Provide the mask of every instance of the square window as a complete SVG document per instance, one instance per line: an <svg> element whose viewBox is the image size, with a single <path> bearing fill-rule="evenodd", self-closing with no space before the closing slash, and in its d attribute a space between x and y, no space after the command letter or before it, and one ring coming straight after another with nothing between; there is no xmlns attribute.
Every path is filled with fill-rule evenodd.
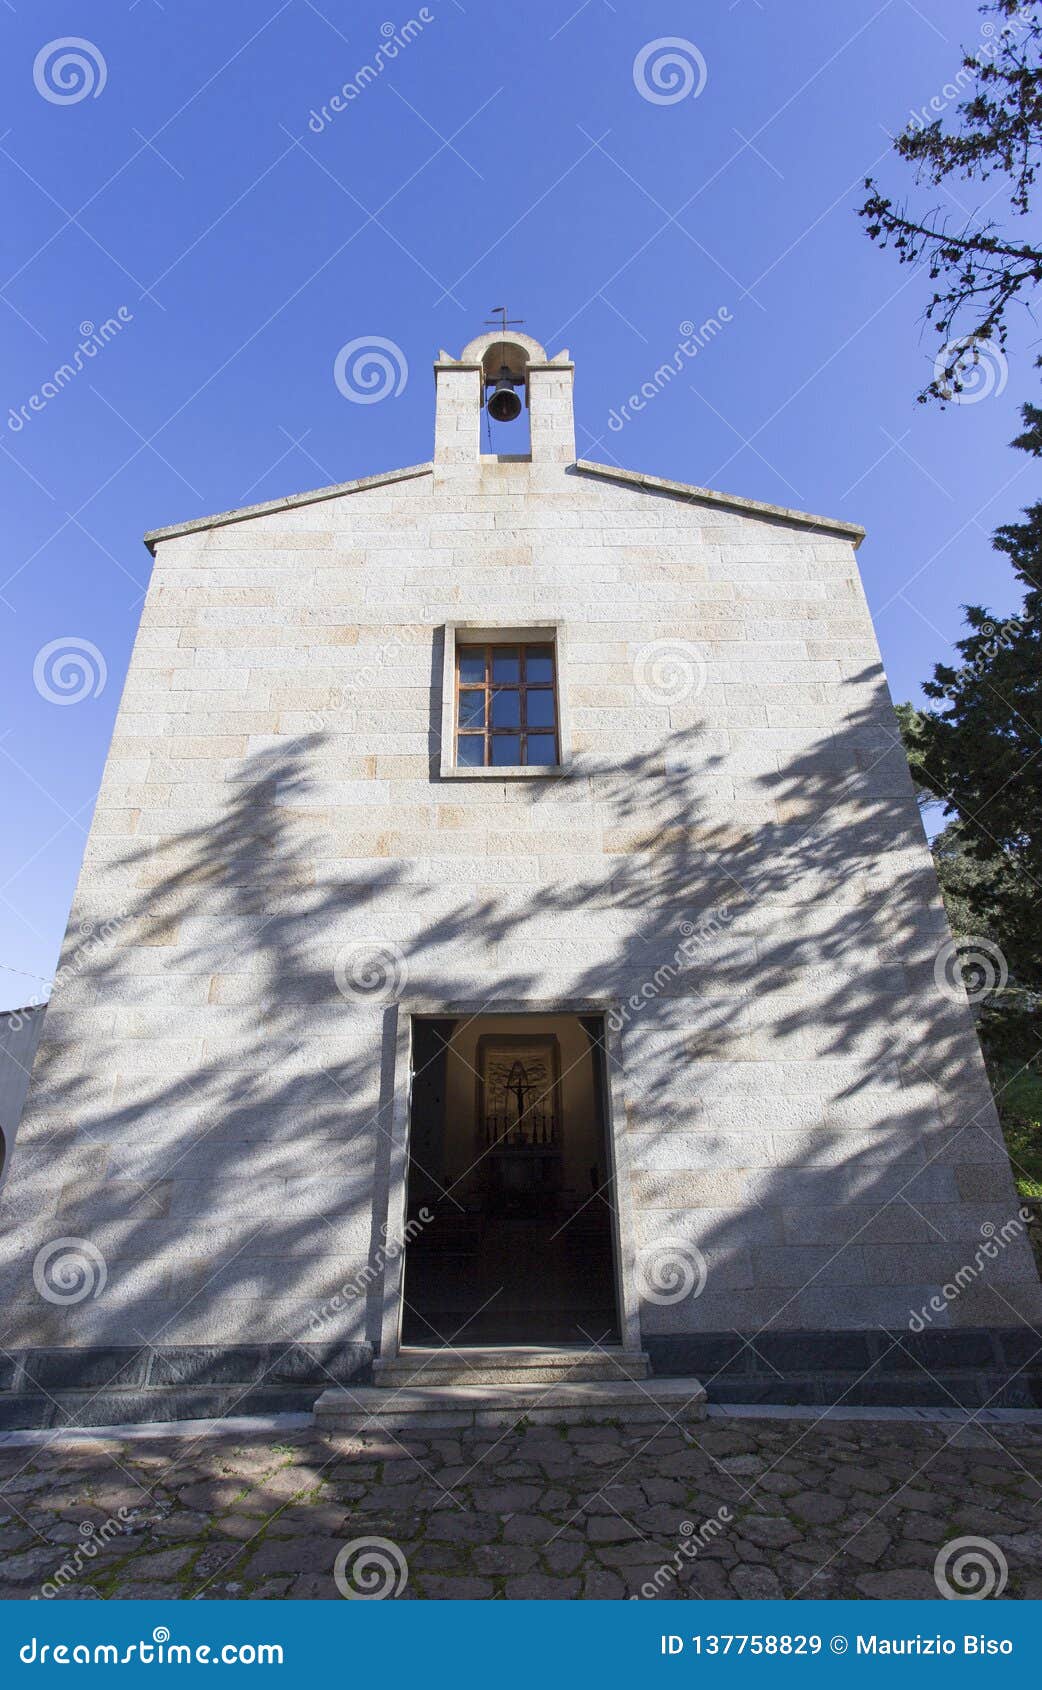
<svg viewBox="0 0 1042 1690"><path fill-rule="evenodd" d="M462 769L554 768L560 762L559 719L556 686L556 649L544 636L540 641L497 644L491 639L458 644L446 652L447 663L455 667L455 766Z"/></svg>
<svg viewBox="0 0 1042 1690"><path fill-rule="evenodd" d="M477 685L484 686L486 678L486 651L484 647L461 647L459 651L458 672L460 685Z"/></svg>
<svg viewBox="0 0 1042 1690"><path fill-rule="evenodd" d="M553 685L554 680L553 647L544 645L540 646L534 645L525 647L525 679L527 684Z"/></svg>
<svg viewBox="0 0 1042 1690"><path fill-rule="evenodd" d="M494 690L491 695L491 724L492 729L519 728L521 724L521 696L518 688L506 690Z"/></svg>
<svg viewBox="0 0 1042 1690"><path fill-rule="evenodd" d="M527 734L526 763L530 765L555 766L557 762L556 740L554 734Z"/></svg>
<svg viewBox="0 0 1042 1690"><path fill-rule="evenodd" d="M551 689L531 690L526 691L526 725L531 728L555 728L555 701Z"/></svg>
<svg viewBox="0 0 1042 1690"><path fill-rule="evenodd" d="M461 734L458 739L457 754L457 763L463 767L480 767L484 765L485 743L485 738L483 734Z"/></svg>
<svg viewBox="0 0 1042 1690"><path fill-rule="evenodd" d="M496 734L491 737L491 765L511 767L520 765L521 740L519 735Z"/></svg>
<svg viewBox="0 0 1042 1690"><path fill-rule="evenodd" d="M484 690L460 691L458 710L458 726L462 729L484 729L486 722L486 695Z"/></svg>
<svg viewBox="0 0 1042 1690"><path fill-rule="evenodd" d="M520 655L518 647L496 647L492 653L492 679L494 684L517 684L520 680Z"/></svg>

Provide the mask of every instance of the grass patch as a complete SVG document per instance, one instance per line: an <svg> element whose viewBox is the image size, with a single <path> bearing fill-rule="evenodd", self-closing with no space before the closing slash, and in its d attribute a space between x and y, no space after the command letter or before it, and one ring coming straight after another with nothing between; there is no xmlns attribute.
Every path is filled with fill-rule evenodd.
<svg viewBox="0 0 1042 1690"><path fill-rule="evenodd" d="M1042 1076L1029 1069L1018 1074L1014 1069L1007 1081L1000 1077L997 1088L999 1111L1005 1142L1012 1162L1018 1193L1024 1197L1042 1198Z"/></svg>

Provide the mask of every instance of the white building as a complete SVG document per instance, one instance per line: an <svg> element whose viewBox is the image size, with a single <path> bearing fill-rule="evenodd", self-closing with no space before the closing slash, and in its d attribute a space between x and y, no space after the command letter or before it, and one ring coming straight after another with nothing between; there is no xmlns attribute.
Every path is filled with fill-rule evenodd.
<svg viewBox="0 0 1042 1690"><path fill-rule="evenodd" d="M573 1377L612 1368L703 1376L713 1398L823 1396L901 1343L973 1401L1012 1372L1020 1322L1042 1317L1042 1294L1023 1231L1010 1231L983 1270L955 1280L989 1232L1016 1222L1018 1203L925 843L855 560L860 528L575 459L571 363L527 338L489 333L438 363L434 461L155 532L155 562L5 1202L3 1347L22 1358L2 1413L23 1424L60 1389L89 1419L285 1402L364 1370L376 1350L389 1378L400 1346L568 1349ZM481 456L482 390L503 364L530 409L531 454ZM850 1400L895 1400L884 1361ZM74 966L82 924L110 937Z"/></svg>

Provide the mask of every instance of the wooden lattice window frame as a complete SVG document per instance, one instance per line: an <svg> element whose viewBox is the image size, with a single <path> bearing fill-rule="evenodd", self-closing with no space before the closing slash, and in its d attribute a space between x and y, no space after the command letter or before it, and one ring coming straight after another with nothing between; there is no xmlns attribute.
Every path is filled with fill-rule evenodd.
<svg viewBox="0 0 1042 1690"><path fill-rule="evenodd" d="M454 647L453 723L457 767L461 772L520 768L543 770L559 767L561 760L561 725L556 642L543 636L524 639L459 638ZM518 723L496 724L494 720L496 696L518 694ZM513 739L518 741L519 753L517 760L498 764L493 761L495 741L504 743ZM553 760L529 760L529 738L534 736L543 741L552 740ZM529 721L533 698L551 699L551 724ZM517 679L496 679L496 658L507 658L516 652L518 664ZM480 700L481 725L467 725L463 706L467 699ZM479 653L483 656L483 677L479 680L463 678L464 662L472 662ZM482 761L462 761L462 743L482 744ZM549 680L541 667L538 679L529 679L529 662L538 657L541 664L549 663Z"/></svg>

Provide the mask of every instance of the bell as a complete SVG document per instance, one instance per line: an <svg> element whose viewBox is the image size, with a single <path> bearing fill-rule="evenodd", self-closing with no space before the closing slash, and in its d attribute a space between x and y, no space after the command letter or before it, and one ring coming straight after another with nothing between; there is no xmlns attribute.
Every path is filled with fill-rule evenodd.
<svg viewBox="0 0 1042 1690"><path fill-rule="evenodd" d="M521 412L521 401L510 375L509 368L504 364L501 368L492 393L487 400L487 409L490 417L498 422L509 422L515 420Z"/></svg>

